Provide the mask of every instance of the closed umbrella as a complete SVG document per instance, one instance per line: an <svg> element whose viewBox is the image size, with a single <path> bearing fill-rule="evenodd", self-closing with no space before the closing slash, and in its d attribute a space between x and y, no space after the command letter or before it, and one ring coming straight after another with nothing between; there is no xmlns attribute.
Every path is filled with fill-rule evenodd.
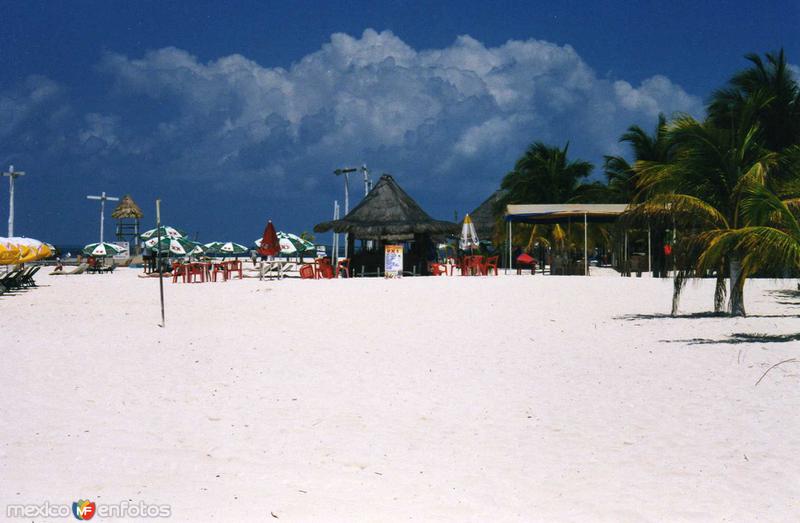
<svg viewBox="0 0 800 523"><path fill-rule="evenodd" d="M278 237L273 224L270 220L265 228L263 236L260 242L258 251L261 256L274 256L281 252L281 248Z"/></svg>
<svg viewBox="0 0 800 523"><path fill-rule="evenodd" d="M468 213L464 219L462 226L461 235L459 241L459 245L460 249L465 251L469 249L473 249L479 247L479 241L475 227Z"/></svg>

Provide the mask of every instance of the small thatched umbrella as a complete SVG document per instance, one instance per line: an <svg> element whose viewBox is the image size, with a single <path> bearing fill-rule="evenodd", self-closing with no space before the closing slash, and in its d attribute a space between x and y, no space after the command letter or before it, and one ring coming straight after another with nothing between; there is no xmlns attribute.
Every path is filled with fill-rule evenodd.
<svg viewBox="0 0 800 523"><path fill-rule="evenodd" d="M314 231L320 233L332 230L338 233L349 233L352 237L360 239L387 240L408 239L420 234L435 235L456 234L460 228L455 223L433 219L398 185L390 175L383 175L375 186L363 200L342 219L320 223L314 227Z"/></svg>

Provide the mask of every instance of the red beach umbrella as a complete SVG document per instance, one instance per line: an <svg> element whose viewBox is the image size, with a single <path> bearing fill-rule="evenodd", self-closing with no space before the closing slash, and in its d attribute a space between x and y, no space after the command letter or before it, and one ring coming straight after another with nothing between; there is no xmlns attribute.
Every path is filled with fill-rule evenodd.
<svg viewBox="0 0 800 523"><path fill-rule="evenodd" d="M259 249L258 248L258 253L263 256L274 256L280 253L281 249L275 228L270 220L265 228Z"/></svg>

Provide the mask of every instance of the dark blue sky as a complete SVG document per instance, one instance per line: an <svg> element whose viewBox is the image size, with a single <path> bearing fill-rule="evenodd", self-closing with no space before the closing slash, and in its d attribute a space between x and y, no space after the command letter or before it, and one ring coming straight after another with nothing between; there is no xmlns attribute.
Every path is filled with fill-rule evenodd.
<svg viewBox="0 0 800 523"><path fill-rule="evenodd" d="M154 196L163 197L166 221L200 234L200 239L251 242L271 217L280 228L300 232L329 217L333 198L341 198L341 184L328 173L337 166L366 162L377 172L388 171L434 216L449 219L474 207L493 189L527 143L540 139L554 143L572 142L572 152L596 163L613 148L619 133L632 123L652 126L658 111L702 114L702 102L734 72L746 66L743 54L785 48L791 64L800 64L800 2L339 2L56 2L0 2L0 162L29 171L18 186L16 233L58 243L95 241L98 209L84 195L101 191L132 194L152 222ZM7 186L0 186L0 218L7 217Z"/></svg>

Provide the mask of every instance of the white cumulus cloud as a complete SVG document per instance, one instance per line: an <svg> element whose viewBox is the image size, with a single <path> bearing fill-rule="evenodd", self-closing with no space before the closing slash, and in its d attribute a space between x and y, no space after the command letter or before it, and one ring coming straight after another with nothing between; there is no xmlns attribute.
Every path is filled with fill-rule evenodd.
<svg viewBox="0 0 800 523"><path fill-rule="evenodd" d="M77 117L65 101L64 89L44 77L33 77L14 92L0 93L0 144L13 151L18 136L31 136L25 147L32 152L42 142L72 159L83 156L85 169L109 172L156 172L175 180L214 180L224 173L226 182L214 187L229 188L262 182L287 195L330 186L319 181L335 167L366 163L377 172L390 171L413 193L425 193L433 201L446 198L477 203L491 191L529 143L539 140L559 146L569 141L572 154L599 164L603 154L623 152L617 139L630 124L652 127L658 113L685 112L702 117L702 100L660 74L640 81L598 76L573 47L540 40L511 40L493 48L469 36L459 36L451 45L437 49L415 49L390 32L367 29L359 37L336 33L318 50L300 58L288 68L271 67L237 54L203 62L187 51L169 46L135 57L107 53L97 68L109 88Z"/></svg>

